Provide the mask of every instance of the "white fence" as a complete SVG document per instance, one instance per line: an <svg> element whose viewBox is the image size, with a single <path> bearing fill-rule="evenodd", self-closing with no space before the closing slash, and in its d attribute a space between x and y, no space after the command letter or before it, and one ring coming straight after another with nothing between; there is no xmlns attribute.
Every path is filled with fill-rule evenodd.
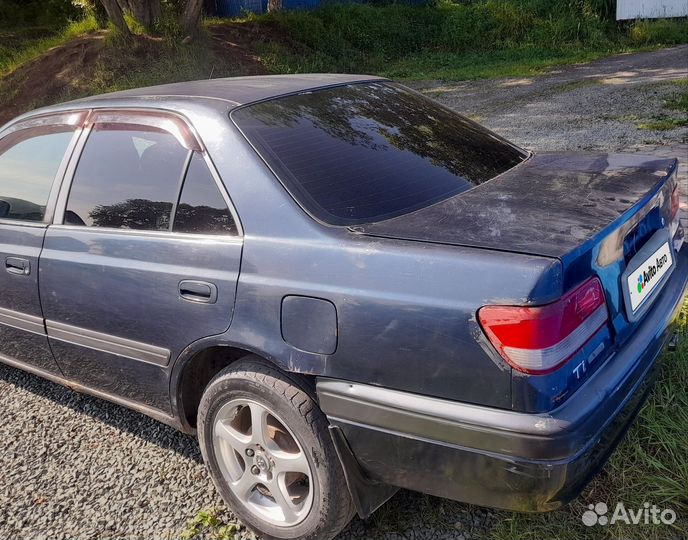
<svg viewBox="0 0 688 540"><path fill-rule="evenodd" d="M617 0L617 5L616 16L617 20L641 18L655 18L684 17L688 16L688 0Z"/></svg>

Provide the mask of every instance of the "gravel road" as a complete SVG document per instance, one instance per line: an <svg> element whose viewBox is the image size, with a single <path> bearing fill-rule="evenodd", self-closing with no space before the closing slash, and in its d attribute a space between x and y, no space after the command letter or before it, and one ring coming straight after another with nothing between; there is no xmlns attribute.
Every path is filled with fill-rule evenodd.
<svg viewBox="0 0 688 540"><path fill-rule="evenodd" d="M22 540L48 538L53 540L101 538L150 539L180 538L190 520L205 510L224 523L233 518L224 508L204 470L196 441L141 415L103 401L81 395L12 368L0 365L0 522L0 538ZM425 82L413 84L420 90L469 115L521 145L535 150L582 149L641 151L677 156L688 163L688 127L664 131L638 130L639 122L673 114L662 103L681 88L674 81L688 77L688 46L654 52L614 57L589 64L564 68L536 78L456 83ZM354 540L366 538L463 539L481 536L491 526L492 513L479 508L403 491L366 522L355 520L339 540Z"/></svg>

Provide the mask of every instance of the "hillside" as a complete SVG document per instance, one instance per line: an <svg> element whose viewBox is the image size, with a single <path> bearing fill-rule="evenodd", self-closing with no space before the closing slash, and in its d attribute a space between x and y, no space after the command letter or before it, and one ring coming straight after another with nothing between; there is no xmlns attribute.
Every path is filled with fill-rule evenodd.
<svg viewBox="0 0 688 540"><path fill-rule="evenodd" d="M688 42L688 23L684 20L664 20L615 23L594 10L592 0L573 2L562 0L476 0L467 4L442 2L425 6L394 5L330 5L313 11L288 12L205 22L201 33L190 43L184 43L180 36L169 29L152 36L143 34L140 28L128 42L111 31L99 29L95 20L85 18L43 38L42 29L0 29L0 123L37 106L97 93L176 81L250 74L304 72L365 72L400 79L420 79L459 80L532 75L562 64L585 62L614 53L635 51Z"/></svg>

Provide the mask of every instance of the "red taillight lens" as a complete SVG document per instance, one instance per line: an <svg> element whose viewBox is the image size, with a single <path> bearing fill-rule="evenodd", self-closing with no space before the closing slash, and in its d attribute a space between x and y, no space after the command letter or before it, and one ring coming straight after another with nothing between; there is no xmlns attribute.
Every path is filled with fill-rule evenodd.
<svg viewBox="0 0 688 540"><path fill-rule="evenodd" d="M671 200L671 218L673 222L678 214L679 209L680 205L680 200L678 186L677 184L672 191Z"/></svg>
<svg viewBox="0 0 688 540"><path fill-rule="evenodd" d="M486 306L480 309L478 314L481 325L490 341L505 360L513 367L522 372L533 374L544 374L555 370L576 354L595 333L607 322L608 318L604 294L599 278L592 278L554 303L538 307L498 306Z"/></svg>

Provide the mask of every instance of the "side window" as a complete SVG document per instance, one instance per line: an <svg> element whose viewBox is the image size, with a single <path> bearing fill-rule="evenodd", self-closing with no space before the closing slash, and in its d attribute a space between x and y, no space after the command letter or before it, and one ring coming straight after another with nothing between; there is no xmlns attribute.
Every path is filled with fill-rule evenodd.
<svg viewBox="0 0 688 540"><path fill-rule="evenodd" d="M200 154L194 154L188 169L175 216L173 230L177 232L203 234L214 234L237 235L237 227L223 198L204 160Z"/></svg>
<svg viewBox="0 0 688 540"><path fill-rule="evenodd" d="M55 177L74 132L74 128L66 126L53 126L21 130L7 136L0 141L0 219L7 219L33 221L43 221L48 200Z"/></svg>
<svg viewBox="0 0 688 540"><path fill-rule="evenodd" d="M127 124L112 124L102 123L94 126L85 145L74 175L65 213L65 224L97 227L165 231L169 230L172 210L177 199L179 184L188 152L172 134L150 127Z"/></svg>

